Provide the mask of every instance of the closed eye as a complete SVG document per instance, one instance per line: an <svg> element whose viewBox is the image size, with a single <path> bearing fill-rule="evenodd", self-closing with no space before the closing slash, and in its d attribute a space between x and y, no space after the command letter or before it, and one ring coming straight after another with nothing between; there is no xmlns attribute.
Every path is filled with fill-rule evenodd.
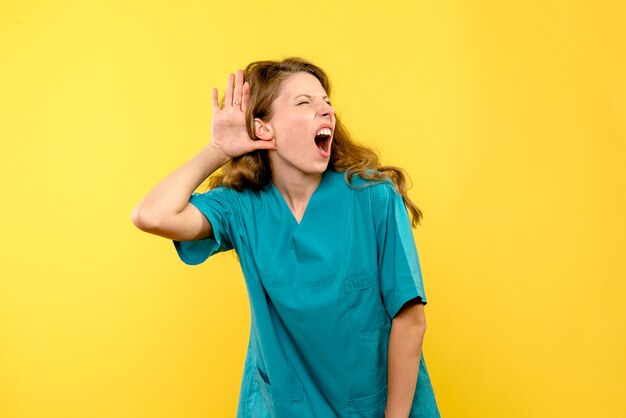
<svg viewBox="0 0 626 418"><path fill-rule="evenodd" d="M304 101L302 102L297 103L297 106L308 103L309 102Z"/></svg>

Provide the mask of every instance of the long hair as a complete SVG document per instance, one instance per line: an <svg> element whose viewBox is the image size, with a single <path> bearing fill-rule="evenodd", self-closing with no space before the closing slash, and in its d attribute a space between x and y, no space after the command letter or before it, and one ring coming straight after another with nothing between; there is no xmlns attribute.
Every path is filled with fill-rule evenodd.
<svg viewBox="0 0 626 418"><path fill-rule="evenodd" d="M352 176L357 175L366 180L375 181L391 180L396 189L402 196L404 202L412 217L412 226L416 227L423 216L421 211L408 197L407 176L402 168L393 166L381 166L378 155L373 149L355 142L346 128L335 113L336 121L328 169L344 173L347 182L350 187L355 188L351 183ZM272 104L277 95L283 80L292 73L305 72L315 76L320 82L326 93L330 98L331 90L330 81L326 73L319 67L301 58L291 57L280 61L256 61L249 64L244 71L244 80L248 81L250 86L250 94L246 116L247 131L250 138L258 140L254 132L254 119L259 118L266 121L272 118ZM246 189L257 191L267 187L271 180L271 171L268 150L261 149L233 158L211 176L208 181L208 189L222 186L241 191Z"/></svg>

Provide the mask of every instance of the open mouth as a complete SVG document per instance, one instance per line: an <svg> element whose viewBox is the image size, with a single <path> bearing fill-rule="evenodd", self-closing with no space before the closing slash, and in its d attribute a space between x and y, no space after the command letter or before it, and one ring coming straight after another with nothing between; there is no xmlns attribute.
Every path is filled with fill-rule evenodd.
<svg viewBox="0 0 626 418"><path fill-rule="evenodd" d="M331 137L322 135L320 136L316 136L315 139L316 146L325 154L329 153L330 149Z"/></svg>
<svg viewBox="0 0 626 418"><path fill-rule="evenodd" d="M329 128L321 129L315 137L315 143L318 148L322 154L322 155L327 156L330 154L330 149L332 136L332 132Z"/></svg>

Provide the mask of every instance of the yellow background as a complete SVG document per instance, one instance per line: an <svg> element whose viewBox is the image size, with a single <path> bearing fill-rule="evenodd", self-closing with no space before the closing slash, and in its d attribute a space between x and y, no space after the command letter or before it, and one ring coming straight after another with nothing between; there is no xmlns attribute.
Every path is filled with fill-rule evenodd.
<svg viewBox="0 0 626 418"><path fill-rule="evenodd" d="M300 55L327 69L335 87L334 104L355 137L379 150L385 163L405 167L414 183L410 195L426 215L415 232L429 301L424 352L443 417L626 417L626 241L626 8L621 1L452 2L448 1L317 2L102 1L1 1L0 6L0 160L2 171L2 261L0 285L0 418L187 418L234 416L250 322L245 286L234 253L221 254L194 268L180 262L170 241L137 230L130 220L131 210L157 182L193 156L209 139L212 86L222 91L229 73L253 60Z"/></svg>

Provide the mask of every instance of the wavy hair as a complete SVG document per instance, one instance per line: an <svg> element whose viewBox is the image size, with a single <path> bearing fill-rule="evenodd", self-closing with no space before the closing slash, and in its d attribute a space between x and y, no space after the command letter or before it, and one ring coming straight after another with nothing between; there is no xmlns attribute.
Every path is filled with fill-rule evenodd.
<svg viewBox="0 0 626 418"><path fill-rule="evenodd" d="M343 172L347 183L351 188L355 188L351 183L352 177L357 174L363 179L376 182L390 180L396 189L402 196L404 203L412 217L412 227L416 227L423 216L421 211L408 197L407 176L402 168L394 166L381 166L378 155L373 149L355 142L346 128L335 113L336 121L328 169L339 172ZM331 85L327 74L319 67L308 61L298 57L292 57L279 61L264 60L250 63L244 70L244 80L249 81L250 93L246 115L247 134L254 140L258 140L254 132L254 119L259 118L266 121L272 118L272 104L277 95L282 81L292 73L305 72L315 76L320 82L326 93L330 97ZM222 186L241 191L246 189L257 191L269 186L271 179L271 171L268 150L261 149L231 159L208 179L208 189Z"/></svg>

